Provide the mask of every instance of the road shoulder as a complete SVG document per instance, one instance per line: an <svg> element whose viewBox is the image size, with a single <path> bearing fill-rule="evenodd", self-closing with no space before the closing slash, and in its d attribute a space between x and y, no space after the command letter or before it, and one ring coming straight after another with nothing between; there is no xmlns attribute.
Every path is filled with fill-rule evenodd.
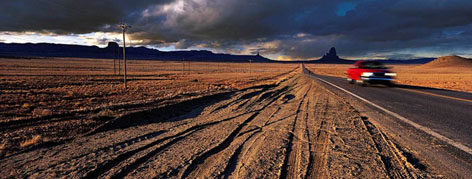
<svg viewBox="0 0 472 179"><path fill-rule="evenodd" d="M412 167L418 170L422 170L425 172L430 173L437 177L458 178L470 178L470 171L472 171L472 156L422 132L407 124L402 122L395 118L383 112L379 112L376 108L363 102L344 92L320 81L322 85L342 98L360 112L366 119L386 133L386 136L391 140L398 150L405 162Z"/></svg>

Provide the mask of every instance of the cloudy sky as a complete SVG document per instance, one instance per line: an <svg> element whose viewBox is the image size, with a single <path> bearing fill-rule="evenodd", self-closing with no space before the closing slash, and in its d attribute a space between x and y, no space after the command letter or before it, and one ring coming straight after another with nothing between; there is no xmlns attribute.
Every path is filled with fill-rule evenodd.
<svg viewBox="0 0 472 179"><path fill-rule="evenodd" d="M117 27L118 22L124 22L132 26L127 37L133 46L145 46L163 50L196 49L207 49L216 52L239 54L255 54L259 48L262 55L275 59L287 60L296 59L317 59L334 46L340 56L353 59L372 58L400 58L405 59L421 57L434 57L453 54L472 57L472 0L360 0L356 1L334 0L153 0L0 0L0 42L34 43L43 42L104 46L108 41L121 41L120 31Z"/></svg>

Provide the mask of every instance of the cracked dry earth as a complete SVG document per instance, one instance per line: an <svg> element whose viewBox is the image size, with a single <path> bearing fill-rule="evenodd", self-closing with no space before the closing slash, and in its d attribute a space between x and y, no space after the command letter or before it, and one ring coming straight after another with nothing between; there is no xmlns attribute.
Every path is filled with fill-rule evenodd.
<svg viewBox="0 0 472 179"><path fill-rule="evenodd" d="M399 155L398 151L385 134L357 112L351 105L329 91L313 79L305 75L300 70L282 77L272 85L257 86L214 98L193 106L187 106L193 109L189 113L164 119L150 120L159 117L159 113L152 115L144 115L132 120L155 121L146 123L98 132L85 137L81 137L62 145L32 151L11 156L0 161L0 176L13 177L54 178L58 177L77 178L212 178L388 178L412 178L428 176L412 167Z"/></svg>

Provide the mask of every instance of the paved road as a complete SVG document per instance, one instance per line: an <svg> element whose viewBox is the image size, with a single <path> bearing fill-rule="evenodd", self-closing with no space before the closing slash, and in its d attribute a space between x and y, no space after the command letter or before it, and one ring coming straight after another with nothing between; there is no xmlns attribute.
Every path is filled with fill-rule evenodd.
<svg viewBox="0 0 472 179"><path fill-rule="evenodd" d="M435 132L472 149L472 93L459 92L455 91L437 89L413 86L399 85L396 87L374 86L363 87L353 84L349 84L345 78L326 76L313 74L314 77L320 78L338 86L382 107L422 126L428 127Z"/></svg>

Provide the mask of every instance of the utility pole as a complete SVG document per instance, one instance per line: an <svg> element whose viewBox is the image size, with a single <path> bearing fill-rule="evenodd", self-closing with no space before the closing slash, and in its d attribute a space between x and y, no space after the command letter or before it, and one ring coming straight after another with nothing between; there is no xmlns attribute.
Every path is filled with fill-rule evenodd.
<svg viewBox="0 0 472 179"><path fill-rule="evenodd" d="M185 58L182 58L182 75L185 75Z"/></svg>
<svg viewBox="0 0 472 179"><path fill-rule="evenodd" d="M118 63L118 75L121 75L121 61L119 55L119 47L118 49L117 57Z"/></svg>
<svg viewBox="0 0 472 179"><path fill-rule="evenodd" d="M190 76L190 65L191 61L190 60L186 63L188 63L188 73Z"/></svg>
<svg viewBox="0 0 472 179"><path fill-rule="evenodd" d="M251 77L252 74L252 59L250 59L249 62L250 62L249 67L249 71Z"/></svg>
<svg viewBox="0 0 472 179"><path fill-rule="evenodd" d="M115 76L116 74L116 61L117 55L116 54L117 50L115 47L113 50L113 71Z"/></svg>
<svg viewBox="0 0 472 179"><path fill-rule="evenodd" d="M127 25L123 23L118 26L122 29L123 37L123 52L124 68L124 87L127 88L127 69L126 56L125 47L126 49L125 37L125 33L127 28L131 28L131 26Z"/></svg>

